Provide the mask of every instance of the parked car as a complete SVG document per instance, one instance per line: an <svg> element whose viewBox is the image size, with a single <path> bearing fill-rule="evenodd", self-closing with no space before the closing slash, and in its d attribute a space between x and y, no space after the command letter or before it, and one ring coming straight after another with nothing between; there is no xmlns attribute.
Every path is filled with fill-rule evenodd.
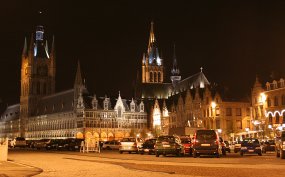
<svg viewBox="0 0 285 177"><path fill-rule="evenodd" d="M21 137L18 137L16 138L10 142L14 142L14 147L18 147L25 148L27 146L25 138Z"/></svg>
<svg viewBox="0 0 285 177"><path fill-rule="evenodd" d="M225 149L229 154L231 152L230 147L230 143L228 141L224 141L225 145Z"/></svg>
<svg viewBox="0 0 285 177"><path fill-rule="evenodd" d="M234 153L236 153L240 151L241 147L241 141L237 141L235 142L234 143Z"/></svg>
<svg viewBox="0 0 285 177"><path fill-rule="evenodd" d="M138 146L141 146L142 142L142 139L138 138L130 137L126 138L124 138L120 141L119 148L119 153L123 154L121 153L126 152L131 153L133 152L138 153Z"/></svg>
<svg viewBox="0 0 285 177"><path fill-rule="evenodd" d="M195 158L201 155L213 155L219 158L222 153L222 148L220 144L219 138L217 134L214 130L197 130L194 135L193 146L192 144L193 152L193 157Z"/></svg>
<svg viewBox="0 0 285 177"><path fill-rule="evenodd" d="M282 131L280 137L276 138L276 142L275 140L276 146L275 150L276 152L276 157L280 157L281 159L285 159L285 131Z"/></svg>
<svg viewBox="0 0 285 177"><path fill-rule="evenodd" d="M220 144L222 148L222 154L225 155L226 155L226 145L224 141L220 136L219 138Z"/></svg>
<svg viewBox="0 0 285 177"><path fill-rule="evenodd" d="M114 150L114 149L118 150L119 148L119 144L121 143L116 140L111 140L113 141L107 141L103 143L102 149L110 150Z"/></svg>
<svg viewBox="0 0 285 177"><path fill-rule="evenodd" d="M46 145L46 150L57 150L58 149L58 145L60 140L56 139L51 139L51 141L49 141Z"/></svg>
<svg viewBox="0 0 285 177"><path fill-rule="evenodd" d="M260 156L262 155L261 146L259 141L257 140L259 139L249 138L245 138L241 143L240 155L243 156L245 154L258 154Z"/></svg>
<svg viewBox="0 0 285 177"><path fill-rule="evenodd" d="M275 146L275 140L268 140L264 142L263 141L262 152L263 153L265 153L270 151L273 152L274 151L275 153L275 148L276 144Z"/></svg>
<svg viewBox="0 0 285 177"><path fill-rule="evenodd" d="M35 147L33 148L40 149L46 149L47 144L50 143L51 140L49 139L42 139L40 140L35 142L33 146Z"/></svg>
<svg viewBox="0 0 285 177"><path fill-rule="evenodd" d="M150 139L148 139L142 144L142 148L139 149L139 153L142 154L146 153L151 154L155 152L154 150L154 146L156 142L156 139L154 138Z"/></svg>
<svg viewBox="0 0 285 177"><path fill-rule="evenodd" d="M156 157L160 157L158 156L163 155L165 156L169 154L173 154L174 155L179 156L183 155L184 151L184 147L181 143L181 141L179 137L177 136L159 136L156 141L155 146L155 153Z"/></svg>
<svg viewBox="0 0 285 177"><path fill-rule="evenodd" d="M82 139L69 138L69 139L62 140L64 141L64 145L63 149L65 150L74 151L78 151L80 150L81 142L84 140Z"/></svg>
<svg viewBox="0 0 285 177"><path fill-rule="evenodd" d="M190 136L180 136L181 142L184 147L184 155L187 155L192 156L192 151L193 153L192 149L192 145Z"/></svg>

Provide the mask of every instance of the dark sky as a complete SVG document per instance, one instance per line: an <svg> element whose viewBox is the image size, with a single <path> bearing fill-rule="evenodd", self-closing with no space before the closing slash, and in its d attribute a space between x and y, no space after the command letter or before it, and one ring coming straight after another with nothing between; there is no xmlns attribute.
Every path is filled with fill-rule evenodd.
<svg viewBox="0 0 285 177"><path fill-rule="evenodd" d="M19 102L20 84L20 72L21 54L25 36L29 39L37 24L42 24L45 28L45 36L49 39L55 34L57 57L57 67L56 90L60 91L71 88L74 80L77 60L80 60L83 73L89 90L99 96L107 95L116 96L120 89L122 97L131 97L132 83L136 77L136 72L140 68L142 53L146 51L149 35L150 21L153 20L155 24L155 34L166 65L165 72L169 72L169 67L172 61L173 49L173 43L176 43L176 52L179 66L182 73L182 78L199 72L201 65L210 82L214 82L227 87L237 96L249 95L256 73L260 76L262 81L266 82L272 76L278 78L284 75L285 61L285 1L270 0L264 1L259 0L219 1L207 0L209 1L195 0L149 1L145 0L139 1L78 1L73 2L69 0L45 1L41 0L31 1L27 0L23 1L8 0L0 3L0 51L1 55L0 60L0 99L11 104ZM43 15L39 18L38 11L42 11Z"/></svg>

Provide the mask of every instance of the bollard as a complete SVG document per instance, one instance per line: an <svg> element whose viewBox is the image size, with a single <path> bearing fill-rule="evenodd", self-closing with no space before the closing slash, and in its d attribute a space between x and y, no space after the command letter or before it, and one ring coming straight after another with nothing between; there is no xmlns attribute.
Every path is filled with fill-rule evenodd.
<svg viewBox="0 0 285 177"><path fill-rule="evenodd" d="M8 139L7 138L1 143L0 144L0 161L7 161L8 155Z"/></svg>

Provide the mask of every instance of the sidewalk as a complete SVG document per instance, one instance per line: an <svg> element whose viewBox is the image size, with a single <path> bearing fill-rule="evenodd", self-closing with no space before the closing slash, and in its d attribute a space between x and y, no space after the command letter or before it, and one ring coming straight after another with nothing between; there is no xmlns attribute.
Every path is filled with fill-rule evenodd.
<svg viewBox="0 0 285 177"><path fill-rule="evenodd" d="M42 169L37 168L35 167L29 166L22 164L17 163L12 161L0 161L0 177L27 177L36 175L42 172Z"/></svg>

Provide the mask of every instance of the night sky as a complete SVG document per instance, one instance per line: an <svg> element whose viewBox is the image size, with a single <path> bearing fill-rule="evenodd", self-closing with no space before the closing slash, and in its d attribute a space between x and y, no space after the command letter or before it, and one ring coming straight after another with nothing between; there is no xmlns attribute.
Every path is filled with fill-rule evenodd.
<svg viewBox="0 0 285 177"><path fill-rule="evenodd" d="M262 0L216 1L189 0L183 1L149 1L145 0L139 1L104 1L95 3L95 1L80 1L72 2L68 0L46 1L38 0L34 1L24 0L0 1L0 51L1 55L0 60L0 97L4 103L13 104L19 102L20 86L20 74L21 54L25 36L28 40L38 24L44 25L45 35L51 45L52 35L55 35L57 64L56 90L60 91L72 88L75 76L77 60L80 60L84 78L90 92L100 96L117 96L120 89L122 97L128 98L132 97L132 85L140 68L142 55L147 49L151 19L154 21L156 38L166 67L164 72L168 72L172 64L173 46L175 42L178 64L183 78L199 72L201 65L209 81L226 87L237 97L249 95L257 73L263 83L285 76L285 1ZM43 11L42 15L38 15L38 11Z"/></svg>

